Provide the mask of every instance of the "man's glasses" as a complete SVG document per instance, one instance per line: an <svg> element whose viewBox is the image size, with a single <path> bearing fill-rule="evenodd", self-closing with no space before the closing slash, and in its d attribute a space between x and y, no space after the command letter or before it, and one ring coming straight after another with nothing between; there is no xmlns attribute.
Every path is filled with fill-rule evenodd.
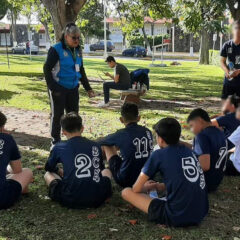
<svg viewBox="0 0 240 240"><path fill-rule="evenodd" d="M78 40L79 42L80 38L78 35L78 37L74 36L71 36L72 40L77 41Z"/></svg>

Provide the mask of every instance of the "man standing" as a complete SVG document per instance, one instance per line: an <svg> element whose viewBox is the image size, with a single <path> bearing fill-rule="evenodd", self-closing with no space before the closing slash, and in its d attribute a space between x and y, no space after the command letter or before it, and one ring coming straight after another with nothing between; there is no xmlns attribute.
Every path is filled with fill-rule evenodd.
<svg viewBox="0 0 240 240"><path fill-rule="evenodd" d="M228 99L226 98L230 95L234 95L235 94L240 97L240 20L234 22L233 27L233 39L229 41L224 44L220 54L221 55L221 59L220 61L221 67L225 73L225 77L223 86L222 97L223 100Z"/></svg>
<svg viewBox="0 0 240 240"><path fill-rule="evenodd" d="M109 72L105 73L105 75L109 77L113 80L115 81L111 82L106 82L103 84L104 98L104 102L101 103L97 106L101 107L105 107L109 106L109 101L110 89L121 90L126 90L130 88L131 80L130 75L128 70L124 65L120 64L115 61L114 57L110 56L105 60L110 68L114 69L114 75L111 75Z"/></svg>
<svg viewBox="0 0 240 240"><path fill-rule="evenodd" d="M60 120L65 110L67 113L72 112L78 113L79 109L79 81L81 82L84 88L87 92L89 97L94 97L94 93L90 85L85 72L83 65L83 61L81 52L81 48L79 44L80 40L80 30L74 23L70 23L66 25L61 41L57 43L49 49L47 59L44 65L44 72L47 85L49 91L49 95L51 104L51 127L52 145L54 145L61 140L61 131Z"/></svg>

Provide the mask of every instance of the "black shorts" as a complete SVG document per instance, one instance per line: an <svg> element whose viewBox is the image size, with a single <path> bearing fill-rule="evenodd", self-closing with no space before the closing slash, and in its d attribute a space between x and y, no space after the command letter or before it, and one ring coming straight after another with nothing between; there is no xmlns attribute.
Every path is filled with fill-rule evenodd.
<svg viewBox="0 0 240 240"><path fill-rule="evenodd" d="M0 190L0 209L6 209L11 207L17 202L21 195L22 189L22 187L20 183L14 180L10 179L8 179L7 181L6 179L6 184Z"/></svg>
<svg viewBox="0 0 240 240"><path fill-rule="evenodd" d="M79 192L79 190L74 191L76 194L65 195L65 188L64 184L61 179L56 179L51 182L49 186L49 197L54 201L58 202L62 205L69 208L94 208L98 207L104 203L107 199L108 198L110 198L112 194L112 190L111 181L108 177L102 177L101 182L92 188L90 185L88 193L84 192L80 196L81 188Z"/></svg>
<svg viewBox="0 0 240 240"><path fill-rule="evenodd" d="M112 156L109 160L109 168L116 183L122 186L122 183L120 179L119 178L119 172L121 167L122 161L122 159L117 155Z"/></svg>
<svg viewBox="0 0 240 240"><path fill-rule="evenodd" d="M151 202L148 209L148 217L149 221L156 222L154 223L166 225L170 226L171 225L166 213L165 204L166 206L166 201L158 198L156 198L151 201Z"/></svg>
<svg viewBox="0 0 240 240"><path fill-rule="evenodd" d="M240 176L240 173L238 172L233 164L233 163L230 159L230 157L232 153L230 153L229 152L227 161L226 166L226 168L225 175L232 176Z"/></svg>
<svg viewBox="0 0 240 240"><path fill-rule="evenodd" d="M225 100L226 98L227 100L228 96L236 94L236 95L240 97L240 86L236 86L226 83L223 84L222 94L221 98Z"/></svg>

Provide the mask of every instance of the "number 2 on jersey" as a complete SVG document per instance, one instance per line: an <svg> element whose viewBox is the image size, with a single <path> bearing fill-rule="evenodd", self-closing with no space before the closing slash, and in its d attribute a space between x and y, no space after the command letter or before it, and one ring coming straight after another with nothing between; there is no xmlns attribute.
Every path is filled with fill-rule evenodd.
<svg viewBox="0 0 240 240"><path fill-rule="evenodd" d="M75 166L77 169L75 174L77 178L82 178L91 177L91 173L89 169L92 165L91 159L87 155L83 154L80 154L76 156L75 161Z"/></svg>

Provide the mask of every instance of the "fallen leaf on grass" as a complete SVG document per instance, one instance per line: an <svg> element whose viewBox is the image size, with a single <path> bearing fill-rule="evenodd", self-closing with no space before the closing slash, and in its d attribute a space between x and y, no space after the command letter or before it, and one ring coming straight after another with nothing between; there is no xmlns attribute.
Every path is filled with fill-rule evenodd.
<svg viewBox="0 0 240 240"><path fill-rule="evenodd" d="M86 217L90 220L97 218L97 215L95 214L90 214Z"/></svg>
<svg viewBox="0 0 240 240"><path fill-rule="evenodd" d="M238 227L234 226L233 229L234 231L239 232L240 231L240 227Z"/></svg>
<svg viewBox="0 0 240 240"><path fill-rule="evenodd" d="M128 212L129 210L130 209L124 208L117 208L122 212Z"/></svg>
<svg viewBox="0 0 240 240"><path fill-rule="evenodd" d="M232 192L228 189L223 189L223 192L225 193L229 193Z"/></svg>
<svg viewBox="0 0 240 240"><path fill-rule="evenodd" d="M37 165L35 168L35 169L40 170L44 169L44 166L42 165Z"/></svg>
<svg viewBox="0 0 240 240"><path fill-rule="evenodd" d="M167 226L163 224L158 224L156 225L160 228L167 228Z"/></svg>
<svg viewBox="0 0 240 240"><path fill-rule="evenodd" d="M136 225L137 224L137 220L135 219L131 220L129 220L129 223L132 225Z"/></svg>
<svg viewBox="0 0 240 240"><path fill-rule="evenodd" d="M162 240L171 240L172 238L172 236L166 235L167 236L164 236L163 235Z"/></svg>
<svg viewBox="0 0 240 240"><path fill-rule="evenodd" d="M118 232L118 229L113 228L109 228L109 231L112 232Z"/></svg>
<svg viewBox="0 0 240 240"><path fill-rule="evenodd" d="M133 209L135 207L133 205L129 204L126 206L130 209Z"/></svg>

